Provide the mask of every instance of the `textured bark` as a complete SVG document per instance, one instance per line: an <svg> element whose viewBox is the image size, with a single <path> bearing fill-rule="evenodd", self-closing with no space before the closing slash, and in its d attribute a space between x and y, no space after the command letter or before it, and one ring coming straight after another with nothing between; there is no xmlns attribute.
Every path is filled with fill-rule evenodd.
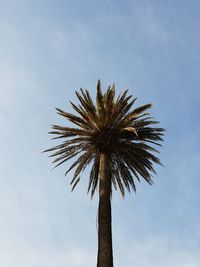
<svg viewBox="0 0 200 267"><path fill-rule="evenodd" d="M112 229L111 206L111 180L110 163L109 156L105 154L101 154L100 163L100 175L99 196L99 200L98 223L98 250L97 267L113 267L113 263L112 240Z"/></svg>

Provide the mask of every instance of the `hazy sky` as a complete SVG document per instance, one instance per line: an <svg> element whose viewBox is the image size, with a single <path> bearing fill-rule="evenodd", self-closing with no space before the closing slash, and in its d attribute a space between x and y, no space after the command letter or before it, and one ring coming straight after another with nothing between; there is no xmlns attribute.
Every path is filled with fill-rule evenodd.
<svg viewBox="0 0 200 267"><path fill-rule="evenodd" d="M88 171L82 175L82 179L74 194L70 192L70 175L63 176L68 164L51 172L51 161L41 151L55 144L48 134L52 123L65 123L55 112L55 106L70 111L69 100L76 102L74 91L81 87L89 89L94 97L97 80L101 78L104 89L115 81L118 93L124 89L129 88L131 94L138 97L137 105L152 102L154 106L152 112L155 117L167 131L160 157L165 167L156 167L157 175L154 179L155 185L151 187L143 182L137 185L137 194L129 194L123 201L118 191L113 195L113 225L114 259L115 267L200 267L200 178L199 174L200 158L199 125L200 105L200 33L200 2L196 0L122 0L83 1L39 0L0 0L0 183L0 267L91 267L96 265L97 243L97 234L96 223L98 196L91 201L87 193Z"/></svg>

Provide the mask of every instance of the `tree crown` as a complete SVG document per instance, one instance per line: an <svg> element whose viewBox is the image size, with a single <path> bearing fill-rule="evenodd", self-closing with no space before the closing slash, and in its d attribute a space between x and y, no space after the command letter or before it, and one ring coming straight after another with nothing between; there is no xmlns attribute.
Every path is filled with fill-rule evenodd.
<svg viewBox="0 0 200 267"><path fill-rule="evenodd" d="M51 152L50 156L55 158L53 162L56 167L76 156L78 157L65 174L75 168L74 175L71 182L73 191L80 179L80 174L90 162L92 165L89 179L88 190L93 196L97 187L99 179L100 155L105 152L110 157L111 175L112 184L115 189L119 188L123 197L125 194L125 188L130 192L131 187L136 192L135 179L139 181L141 177L146 180L149 184L153 184L151 173L156 173L153 166L154 163L161 164L159 158L154 155L158 152L154 145L160 146L164 129L154 126L160 122L154 120L146 111L153 105L147 104L134 109L131 109L136 100L132 95L127 95L128 90L124 91L115 99L115 85L108 87L107 91L103 94L101 88L100 79L97 84L96 102L93 101L88 91L81 89L76 94L79 101L77 105L71 102L72 107L76 111L76 115L63 111L62 109L56 108L58 114L62 116L75 125L75 128L57 125L52 125L53 130L49 133L55 135L54 139L63 139L62 143L44 151L45 152Z"/></svg>

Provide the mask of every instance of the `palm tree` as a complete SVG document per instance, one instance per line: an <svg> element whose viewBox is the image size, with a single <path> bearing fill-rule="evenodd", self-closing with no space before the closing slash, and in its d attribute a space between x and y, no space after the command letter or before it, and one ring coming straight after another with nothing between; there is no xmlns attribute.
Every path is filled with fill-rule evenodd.
<svg viewBox="0 0 200 267"><path fill-rule="evenodd" d="M75 168L73 178L71 182L73 192L80 179L81 172L85 169L88 164L92 163L91 168L88 187L88 192L93 196L98 187L99 193L98 222L98 248L97 267L113 267L112 238L111 207L111 198L112 188L119 189L123 198L125 195L125 188L129 193L131 190L136 191L135 179L139 181L142 177L148 184L152 185L152 178L151 173L155 173L153 166L154 163L161 164L159 159L153 154L157 151L154 145L160 145L164 129L154 126L159 122L154 120L146 110L151 108L152 104L147 104L132 110L130 110L137 98L132 99L131 95L127 96L128 90L120 94L116 100L115 95L115 85L109 86L105 94L102 93L100 79L97 84L96 105L93 101L88 91L81 89L76 94L80 102L78 105L70 102L72 106L77 113L76 115L69 113L57 108L58 114L75 124L75 128L64 126L52 125L53 130L49 133L57 136L52 139L63 139L62 143L43 152L51 152L50 156L55 158L53 162L56 167L77 156L74 162L65 174Z"/></svg>

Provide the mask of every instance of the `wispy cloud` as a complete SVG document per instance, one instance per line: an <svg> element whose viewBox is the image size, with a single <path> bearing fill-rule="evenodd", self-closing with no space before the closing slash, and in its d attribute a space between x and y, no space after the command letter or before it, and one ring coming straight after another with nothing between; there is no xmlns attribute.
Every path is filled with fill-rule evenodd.
<svg viewBox="0 0 200 267"><path fill-rule="evenodd" d="M191 267L195 267L199 266L200 262L200 257L197 248L193 247L188 248L184 249L180 246L175 245L173 238L172 240L166 236L161 237L157 237L145 238L141 240L134 241L134 236L130 237L127 239L129 244L128 246L123 244L122 251L119 246L118 256L120 253L122 258L117 258L117 263L119 266L123 266L123 264L129 267L133 266L150 267L157 267L161 265L164 267L170 266L175 267L184 267L188 266ZM118 245L120 246L120 242Z"/></svg>
<svg viewBox="0 0 200 267"><path fill-rule="evenodd" d="M15 248L15 250L4 254L0 253L0 264L6 267L17 266L44 267L42 266L57 267L66 267L64 266L79 267L86 266L90 267L94 266L96 262L92 259L91 252L87 251L83 251L82 249L72 249L66 248L62 250L58 250L45 248L35 249L37 248L28 247L24 243L24 247L20 248Z"/></svg>

